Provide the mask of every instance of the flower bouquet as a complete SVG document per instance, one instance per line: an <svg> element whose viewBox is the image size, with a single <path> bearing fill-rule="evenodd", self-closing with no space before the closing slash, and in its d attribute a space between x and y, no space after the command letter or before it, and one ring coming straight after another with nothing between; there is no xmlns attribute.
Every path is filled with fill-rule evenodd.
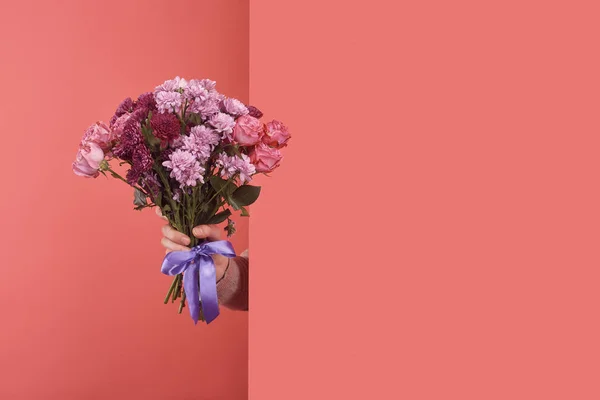
<svg viewBox="0 0 600 400"><path fill-rule="evenodd" d="M229 241L201 242L192 235L193 227L203 224L219 224L227 222L225 228L228 238L235 233L232 210L248 216L247 206L255 202L259 196L260 187L248 184L256 173L266 174L278 167L282 157L280 149L286 146L291 134L280 121L261 122L262 113L256 108L220 94L215 88L216 83L208 79L186 81L177 77L156 87L154 91L142 94L135 101L128 97L119 105L109 123L97 122L87 129L81 141L73 168L75 175L91 178L109 175L126 183L133 188L134 205L136 210L157 206L174 228L191 238L190 251L177 251L167 254L163 261L162 272L174 277L164 302L179 300L179 314L186 304L195 323L201 320L209 323L218 316L219 310L216 292L216 277L212 255L219 254L234 258L235 253ZM124 178L111 165L111 160L128 169Z"/></svg>

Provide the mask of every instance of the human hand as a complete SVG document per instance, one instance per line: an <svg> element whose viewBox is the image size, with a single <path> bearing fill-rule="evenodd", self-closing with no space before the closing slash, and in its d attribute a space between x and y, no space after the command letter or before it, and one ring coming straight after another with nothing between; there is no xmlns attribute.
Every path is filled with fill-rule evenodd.
<svg viewBox="0 0 600 400"><path fill-rule="evenodd" d="M189 237L173 228L170 224L165 224L162 229L163 238L161 239L161 243L166 249L166 253L173 251L183 251L190 250L189 246L191 242ZM209 241L216 241L221 239L221 229L214 225L198 225L191 231L196 238L205 239ZM217 281L224 276L230 258L220 255L212 255L215 265ZM156 207L156 212L158 216L167 221L167 218L163 216L159 207Z"/></svg>

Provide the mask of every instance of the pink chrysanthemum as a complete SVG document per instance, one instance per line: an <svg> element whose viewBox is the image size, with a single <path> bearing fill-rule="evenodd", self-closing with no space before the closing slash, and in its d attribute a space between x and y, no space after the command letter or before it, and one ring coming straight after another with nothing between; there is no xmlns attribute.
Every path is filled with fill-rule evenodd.
<svg viewBox="0 0 600 400"><path fill-rule="evenodd" d="M212 150L211 146L202 142L201 138L193 134L188 135L183 138L183 142L182 149L187 151L196 157L201 164L204 164L210 156Z"/></svg>
<svg viewBox="0 0 600 400"><path fill-rule="evenodd" d="M211 149L218 145L220 141L220 135L212 129L204 125L199 125L191 128L190 135L194 135L198 137L200 142L207 145L211 145Z"/></svg>
<svg viewBox="0 0 600 400"><path fill-rule="evenodd" d="M162 165L171 171L170 176L180 183L180 187L183 188L186 186L195 186L198 182L205 183L202 175L205 171L193 154L180 148L169 155L169 161L164 161Z"/></svg>
<svg viewBox="0 0 600 400"><path fill-rule="evenodd" d="M248 108L240 101L236 99L232 98L227 98L221 103L222 107L222 111L227 113L236 117L248 114L249 112Z"/></svg>
<svg viewBox="0 0 600 400"><path fill-rule="evenodd" d="M242 153L241 157L235 156L229 156L224 153L218 155L218 158L215 164L221 168L220 174L222 178L229 179L238 174L241 183L249 182L251 178L256 172L255 166L251 163L250 158L246 155Z"/></svg>
<svg viewBox="0 0 600 400"><path fill-rule="evenodd" d="M184 91L184 95L188 101L195 101L196 103L200 103L208 99L209 95L209 91L203 86L199 80L190 80L187 86Z"/></svg>
<svg viewBox="0 0 600 400"><path fill-rule="evenodd" d="M181 93L172 91L173 92L165 91L162 91L155 93L155 97L157 108L160 113L171 112L177 112L181 107L183 101L183 97Z"/></svg>
<svg viewBox="0 0 600 400"><path fill-rule="evenodd" d="M223 138L227 138L231 139L231 134L235 125L235 121L233 117L224 113L220 112L210 117L208 122L217 132L221 133Z"/></svg>

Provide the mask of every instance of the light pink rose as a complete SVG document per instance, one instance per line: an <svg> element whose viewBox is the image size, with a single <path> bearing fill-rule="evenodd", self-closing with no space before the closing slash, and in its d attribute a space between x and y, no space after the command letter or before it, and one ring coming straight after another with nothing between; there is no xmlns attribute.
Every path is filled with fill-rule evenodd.
<svg viewBox="0 0 600 400"><path fill-rule="evenodd" d="M278 149L269 147L269 146L263 143L258 143L250 153L250 158L251 162L255 165L257 172L267 173L272 171L279 166L280 161L283 157Z"/></svg>
<svg viewBox="0 0 600 400"><path fill-rule="evenodd" d="M76 159L72 166L73 167L73 171L76 175L85 177L94 178L98 176L99 174L100 163L104 160L104 153L101 147L97 144L93 142L90 142L81 146L77 154Z"/></svg>
<svg viewBox="0 0 600 400"><path fill-rule="evenodd" d="M108 152L112 147L114 143L114 135L112 131L102 122L98 122L88 128L85 133L82 140L82 147L89 143L94 143L98 145L104 152Z"/></svg>
<svg viewBox="0 0 600 400"><path fill-rule="evenodd" d="M233 131L233 140L242 146L252 146L259 142L264 132L263 124L256 118L247 115L243 115L236 120L236 124Z"/></svg>
<svg viewBox="0 0 600 400"><path fill-rule="evenodd" d="M272 147L279 148L285 147L287 142L291 137L291 136L286 126L285 126L279 121L274 120L266 124L266 131L262 141Z"/></svg>

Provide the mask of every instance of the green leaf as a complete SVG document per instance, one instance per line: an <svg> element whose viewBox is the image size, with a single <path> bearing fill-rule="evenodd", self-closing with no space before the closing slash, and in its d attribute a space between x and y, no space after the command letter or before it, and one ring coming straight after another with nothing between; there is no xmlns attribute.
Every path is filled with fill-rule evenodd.
<svg viewBox="0 0 600 400"><path fill-rule="evenodd" d="M207 224L217 224L221 223L227 219L232 213L229 209L226 210L221 212L215 215L211 218L208 220Z"/></svg>
<svg viewBox="0 0 600 400"><path fill-rule="evenodd" d="M147 205L146 197L144 193L139 190L140 189L135 188L134 191L134 205L139 206L137 207L142 207Z"/></svg>
<svg viewBox="0 0 600 400"><path fill-rule="evenodd" d="M241 207L250 205L254 203L258 198L260 193L261 187L248 185L244 185L239 187L232 193L231 198L235 203Z"/></svg>
<svg viewBox="0 0 600 400"><path fill-rule="evenodd" d="M248 211L245 207L241 207L241 213L240 215L245 217L249 217L250 215Z"/></svg>
<svg viewBox="0 0 600 400"><path fill-rule="evenodd" d="M210 177L210 184L214 189L225 197L230 194L234 192L237 188L237 187L233 181L229 181L225 180L220 177L215 175Z"/></svg>

